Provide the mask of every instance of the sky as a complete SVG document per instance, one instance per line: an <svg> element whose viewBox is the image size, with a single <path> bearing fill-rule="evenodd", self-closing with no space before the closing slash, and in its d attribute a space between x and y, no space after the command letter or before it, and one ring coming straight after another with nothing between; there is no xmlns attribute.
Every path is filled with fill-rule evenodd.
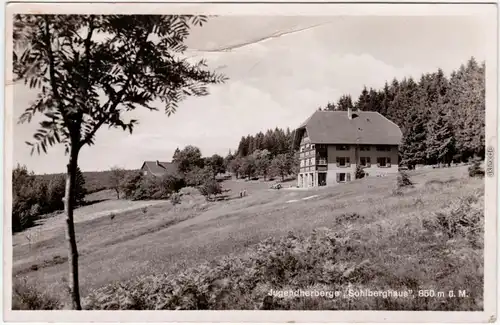
<svg viewBox="0 0 500 325"><path fill-rule="evenodd" d="M180 103L177 112L169 117L162 110L164 106L160 102L153 104L161 110L154 113L140 107L132 116L140 121L132 135L117 129L102 128L97 134L94 147L83 147L79 157L79 166L84 171L106 170L113 166L137 170L145 160L170 161L175 149L191 145L198 146L205 157L215 153L225 156L229 150L235 151L242 136L277 127L293 129L309 117L317 108L337 99L343 94L351 94L355 100L364 86L381 89L385 81L411 76L418 80L422 73L434 72L441 67L447 75L473 56L479 61L485 60L487 54L484 33L484 22L479 17L467 16L369 16L291 17L273 16L251 17L218 16L210 19L205 26L193 29L186 43L188 49L185 56L206 59L210 68L226 75L230 79L224 84L209 87L210 94L204 97L190 98ZM23 164L36 173L64 173L67 160L62 144L51 147L46 154L32 156L25 142L30 140L38 124L14 124L14 164ZM13 114L16 120L38 93L21 84L15 84Z"/></svg>

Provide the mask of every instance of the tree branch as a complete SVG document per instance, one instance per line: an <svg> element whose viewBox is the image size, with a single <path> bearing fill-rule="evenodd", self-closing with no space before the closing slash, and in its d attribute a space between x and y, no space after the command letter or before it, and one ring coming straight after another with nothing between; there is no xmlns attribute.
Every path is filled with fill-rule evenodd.
<svg viewBox="0 0 500 325"><path fill-rule="evenodd" d="M85 69L86 83L86 90L88 90L90 73L90 53L91 39L93 35L94 29L95 31L93 23L94 21L94 16L92 15L90 16L89 25L89 31L87 36L84 42L85 49L86 63Z"/></svg>
<svg viewBox="0 0 500 325"><path fill-rule="evenodd" d="M71 123L65 111L62 103L60 94L57 87L56 78L55 60L50 37L49 16L45 14L45 44L48 57L49 61L49 73L50 83L54 97L54 98L57 103L58 108L63 118L65 124L68 128L69 133L72 141L74 136Z"/></svg>
<svg viewBox="0 0 500 325"><path fill-rule="evenodd" d="M85 138L81 143L81 146L88 144L90 140L94 137L99 128L108 120L111 114L115 112L116 108L121 101L121 97L124 95L133 79L133 72L136 68L140 55L144 49L145 43L151 32L151 30L148 30L139 49L135 58L132 66L129 70L129 72L127 75L127 79L121 90L117 94L114 98L109 98L107 102L102 107L104 108L109 106L108 112L103 117L98 123L94 125L93 129L89 132Z"/></svg>

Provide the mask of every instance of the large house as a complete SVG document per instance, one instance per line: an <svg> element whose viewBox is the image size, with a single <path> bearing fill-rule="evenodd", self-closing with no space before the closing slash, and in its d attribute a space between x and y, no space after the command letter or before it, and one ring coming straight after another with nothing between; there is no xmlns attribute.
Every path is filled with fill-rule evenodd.
<svg viewBox="0 0 500 325"><path fill-rule="evenodd" d="M352 181L355 177L356 165L361 165L368 176L374 176L398 172L398 148L402 138L402 133L399 127L378 112L347 110L349 111L317 111L295 130L294 143L294 149L299 150L300 160L300 168L298 176L298 187L311 187L329 185Z"/></svg>
<svg viewBox="0 0 500 325"><path fill-rule="evenodd" d="M140 169L143 174L143 175L160 176L160 177L167 174L176 174L178 171L177 165L175 163L171 162L149 161L145 161Z"/></svg>

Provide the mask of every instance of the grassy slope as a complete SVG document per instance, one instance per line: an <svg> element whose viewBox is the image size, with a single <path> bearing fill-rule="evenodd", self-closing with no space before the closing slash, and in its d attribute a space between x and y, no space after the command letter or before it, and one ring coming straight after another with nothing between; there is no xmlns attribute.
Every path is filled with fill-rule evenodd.
<svg viewBox="0 0 500 325"><path fill-rule="evenodd" d="M452 200L485 187L481 180L466 179L466 167L413 172L413 179L417 184L415 188L407 191L404 196L393 196L392 191L396 175L383 178L370 178L335 187L304 191L292 190L271 191L255 185L253 190L248 182L243 186L249 190L249 196L243 199L207 204L195 198L187 199L179 206L173 207L167 202L149 208L145 214L142 210L120 213L112 220L107 216L78 224L76 228L81 252L80 269L82 290L85 295L89 289L105 285L114 280L126 280L138 275L177 272L206 261L220 258L229 254L243 254L253 245L268 237L284 236L290 231L300 235L306 235L316 228L325 226L335 229L354 241L363 243L362 249L349 257L360 262L367 259L383 273L419 279L436 290L445 290L449 288L435 288L436 284L444 285L447 281L436 278L444 263L453 263L454 268L461 267L451 260L441 261L442 257L435 247L434 239L422 237L422 218L448 206ZM29 251L25 245L14 246L14 261L23 259L29 262L16 264L13 270L27 276L42 286L50 287L58 293L68 270L64 261L65 247L62 229L58 236L33 245ZM474 263L471 279L482 273L482 250L469 252L462 257ZM349 212L357 212L362 218L346 221L338 217ZM463 249L463 242L447 244L450 249ZM445 181L452 178L456 180L443 184L425 184L431 180ZM313 196L318 196L305 201L285 203L289 200ZM35 271L29 269L31 262L43 267Z"/></svg>

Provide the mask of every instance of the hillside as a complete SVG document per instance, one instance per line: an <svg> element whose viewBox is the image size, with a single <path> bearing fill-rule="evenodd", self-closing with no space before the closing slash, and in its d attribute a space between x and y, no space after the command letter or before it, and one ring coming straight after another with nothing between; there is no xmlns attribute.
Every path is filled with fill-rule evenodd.
<svg viewBox="0 0 500 325"><path fill-rule="evenodd" d="M111 188L110 177L111 173L110 169L106 171L102 171L82 172L85 180L85 188L87 191L87 193L92 193ZM36 175L36 176L46 180L49 180L55 177L66 175L62 173L58 173L56 174L48 174ZM127 170L127 172L133 172L137 170Z"/></svg>
<svg viewBox="0 0 500 325"><path fill-rule="evenodd" d="M205 266L196 279L206 285L211 276L235 285L229 274L214 274L214 269L232 273L245 286L258 278L259 288L249 287L246 301L241 288L228 291L232 304L224 305L221 301L209 303L204 308L257 308L254 304L261 301L269 288L279 289L287 286L304 287L329 287L321 281L328 269L347 276L329 283L345 289L349 286L398 290L413 288L440 290L468 290L469 298L427 301L391 303L388 308L405 309L426 308L433 310L478 310L482 308L482 234L484 181L468 178L465 167L413 171L410 176L417 185L398 194L393 192L396 175L380 178L369 178L334 187L305 190L269 190L267 184L254 185L245 198L209 204L197 195L185 195L181 204L174 207L168 202L159 202L150 206L130 207L122 212L103 207L102 215L77 220L76 229L80 255L80 271L83 296L115 281L133 281L125 285L129 291L113 286L96 294L104 300L89 299L92 308L105 308L107 300L115 301L119 295L135 292L146 294L152 288L142 286L143 281L159 281L166 291L172 279L192 281L203 263L219 260L222 266ZM32 228L41 235L29 245L23 233L14 236L14 275L25 276L56 296L61 294L67 272L63 223L45 232L43 226ZM308 262L312 269L305 273L286 264L240 267L263 257L262 248L266 256L275 256L275 263L282 263L289 258L298 263L305 255L326 254ZM338 246L333 260L330 251L310 237L313 230L328 226ZM293 301L274 307L279 308L334 309L347 307L334 301L305 306ZM362 299L349 302L348 309L372 309L378 307ZM281 269L281 280L273 283L275 276L260 274L264 270ZM242 182L230 181L224 184L226 188L241 186ZM163 308L190 307L179 301L177 306L171 302ZM154 278L133 282L138 275L150 275ZM463 218L479 217L463 227ZM142 308L151 308L156 302L149 301ZM308 247L313 250L311 254L300 253ZM186 270L185 274L178 278L178 273Z"/></svg>

